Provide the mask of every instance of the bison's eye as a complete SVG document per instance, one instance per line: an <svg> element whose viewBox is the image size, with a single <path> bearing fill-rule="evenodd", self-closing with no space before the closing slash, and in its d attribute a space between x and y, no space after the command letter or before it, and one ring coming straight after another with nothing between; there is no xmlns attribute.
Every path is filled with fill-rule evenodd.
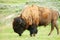
<svg viewBox="0 0 60 40"><path fill-rule="evenodd" d="M21 27L25 27L26 23L22 20L20 20L19 24Z"/></svg>

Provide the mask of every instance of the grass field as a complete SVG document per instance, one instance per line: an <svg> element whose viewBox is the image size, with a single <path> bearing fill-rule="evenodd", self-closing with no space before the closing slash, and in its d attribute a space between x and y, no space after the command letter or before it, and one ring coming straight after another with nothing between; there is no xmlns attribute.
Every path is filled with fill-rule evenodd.
<svg viewBox="0 0 60 40"><path fill-rule="evenodd" d="M0 0L0 3L12 4L17 3L23 3L29 0Z"/></svg>

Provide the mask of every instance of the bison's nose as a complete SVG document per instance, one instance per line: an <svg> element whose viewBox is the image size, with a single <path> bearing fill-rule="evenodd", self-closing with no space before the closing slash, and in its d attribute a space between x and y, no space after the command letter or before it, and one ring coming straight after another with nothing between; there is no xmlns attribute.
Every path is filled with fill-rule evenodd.
<svg viewBox="0 0 60 40"><path fill-rule="evenodd" d="M21 34L18 35L21 36Z"/></svg>

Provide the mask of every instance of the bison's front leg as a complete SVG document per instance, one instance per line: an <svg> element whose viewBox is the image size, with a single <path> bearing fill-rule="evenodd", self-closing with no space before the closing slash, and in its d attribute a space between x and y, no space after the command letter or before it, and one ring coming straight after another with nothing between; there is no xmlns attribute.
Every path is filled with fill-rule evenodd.
<svg viewBox="0 0 60 40"><path fill-rule="evenodd" d="M37 31L37 29L34 28L34 29L32 29L30 30L30 36L35 36L37 34L38 31ZM35 29L35 30L34 30Z"/></svg>
<svg viewBox="0 0 60 40"><path fill-rule="evenodd" d="M37 26L36 25L32 25L29 27L30 35L31 36L35 36L36 33L37 35L38 29L37 31Z"/></svg>

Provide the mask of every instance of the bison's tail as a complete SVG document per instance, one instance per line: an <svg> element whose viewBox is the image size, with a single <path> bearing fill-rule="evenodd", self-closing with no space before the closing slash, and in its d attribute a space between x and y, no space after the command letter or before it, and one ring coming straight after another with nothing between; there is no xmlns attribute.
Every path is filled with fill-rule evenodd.
<svg viewBox="0 0 60 40"><path fill-rule="evenodd" d="M60 18L60 14L57 10L56 13L58 14L58 18Z"/></svg>
<svg viewBox="0 0 60 40"><path fill-rule="evenodd" d="M59 17L60 19L60 14Z"/></svg>
<svg viewBox="0 0 60 40"><path fill-rule="evenodd" d="M60 13L58 11L59 19L60 17Z"/></svg>
<svg viewBox="0 0 60 40"><path fill-rule="evenodd" d="M59 19L60 17L60 12L59 14Z"/></svg>

